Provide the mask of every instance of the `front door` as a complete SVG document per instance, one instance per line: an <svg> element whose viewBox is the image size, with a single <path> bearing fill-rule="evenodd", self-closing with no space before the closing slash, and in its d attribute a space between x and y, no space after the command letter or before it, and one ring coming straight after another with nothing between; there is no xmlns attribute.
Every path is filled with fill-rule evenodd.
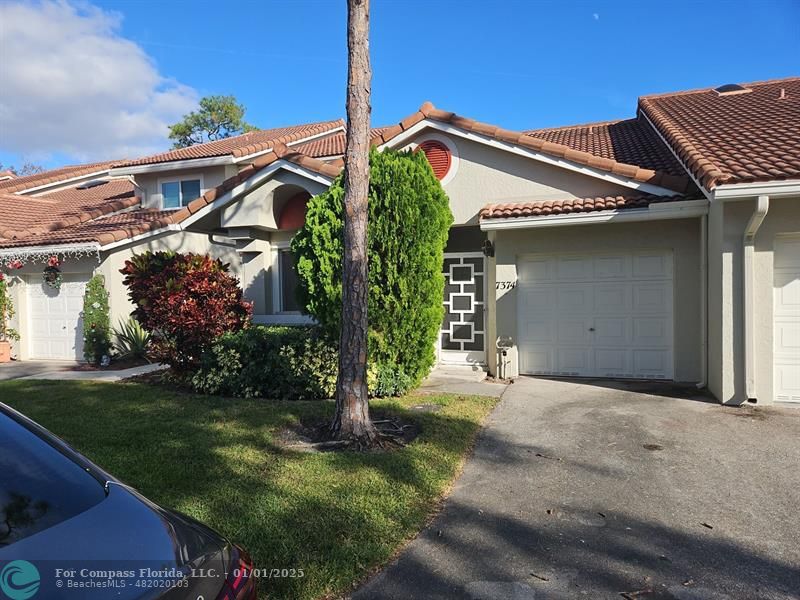
<svg viewBox="0 0 800 600"><path fill-rule="evenodd" d="M440 362L447 364L485 364L486 359L485 348L486 341L485 318L485 306L486 288L484 258L481 253L445 253L443 269L445 278L444 302L445 314L439 336Z"/></svg>

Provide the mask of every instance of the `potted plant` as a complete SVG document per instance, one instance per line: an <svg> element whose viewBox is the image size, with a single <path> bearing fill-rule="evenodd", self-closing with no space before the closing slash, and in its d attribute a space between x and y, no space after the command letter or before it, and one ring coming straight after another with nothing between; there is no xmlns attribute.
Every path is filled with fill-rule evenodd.
<svg viewBox="0 0 800 600"><path fill-rule="evenodd" d="M0 363L10 361L10 344L11 340L19 340L20 337L16 330L12 329L9 325L10 320L14 314L13 306L8 285L7 277L2 273L0 273Z"/></svg>

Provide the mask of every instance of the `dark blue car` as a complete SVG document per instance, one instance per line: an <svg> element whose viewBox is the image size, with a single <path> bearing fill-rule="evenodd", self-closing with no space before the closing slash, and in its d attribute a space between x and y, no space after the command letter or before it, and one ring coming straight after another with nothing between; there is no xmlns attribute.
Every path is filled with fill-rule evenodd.
<svg viewBox="0 0 800 600"><path fill-rule="evenodd" d="M244 551L201 523L187 516L160 507L101 469L51 433L13 409L0 402L0 597L12 600L99 599L120 599L254 600L256 595L252 561Z"/></svg>

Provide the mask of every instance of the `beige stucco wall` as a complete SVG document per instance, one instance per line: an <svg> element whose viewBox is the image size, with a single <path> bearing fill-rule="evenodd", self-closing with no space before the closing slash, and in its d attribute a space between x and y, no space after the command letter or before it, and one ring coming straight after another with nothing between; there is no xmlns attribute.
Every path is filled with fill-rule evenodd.
<svg viewBox="0 0 800 600"><path fill-rule="evenodd" d="M631 192L630 188L626 188L600 179L546 164L535 160L458 137L436 132L435 137L455 147L458 157L455 174L443 186L450 199L455 225L478 224L480 208L490 203L564 199ZM425 129L418 138L428 138L435 134Z"/></svg>
<svg viewBox="0 0 800 600"><path fill-rule="evenodd" d="M756 198L746 200L713 202L709 214L709 311L708 320L709 342L709 367L708 382L710 391L722 402L738 404L746 400L744 372L743 245L744 231L756 205ZM770 200L768 213L755 238L753 298L756 397L759 403L773 402L773 260L773 252L776 236L800 233L800 198L780 198Z"/></svg>
<svg viewBox="0 0 800 600"><path fill-rule="evenodd" d="M490 351L497 336L509 336L517 340L517 300L518 288L492 291L495 281L517 281L517 263L521 255L540 253L544 254L594 252L606 252L653 249L672 250L674 260L674 376L677 381L699 382L701 376L700 231L700 219L681 219L652 222L617 223L499 231L492 232L495 244L494 269L490 269L489 319ZM511 376L518 373L517 354L515 346L509 353ZM488 353L490 372L496 373L497 355L493 350Z"/></svg>

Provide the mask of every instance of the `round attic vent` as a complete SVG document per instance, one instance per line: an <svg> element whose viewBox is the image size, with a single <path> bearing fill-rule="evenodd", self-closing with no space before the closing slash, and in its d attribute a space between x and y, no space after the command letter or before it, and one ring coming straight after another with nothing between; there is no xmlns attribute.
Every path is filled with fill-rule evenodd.
<svg viewBox="0 0 800 600"><path fill-rule="evenodd" d="M423 142L418 146L417 150L424 153L437 179L441 180L446 176L450 169L452 161L451 153L449 148L441 142L434 140L428 140Z"/></svg>

